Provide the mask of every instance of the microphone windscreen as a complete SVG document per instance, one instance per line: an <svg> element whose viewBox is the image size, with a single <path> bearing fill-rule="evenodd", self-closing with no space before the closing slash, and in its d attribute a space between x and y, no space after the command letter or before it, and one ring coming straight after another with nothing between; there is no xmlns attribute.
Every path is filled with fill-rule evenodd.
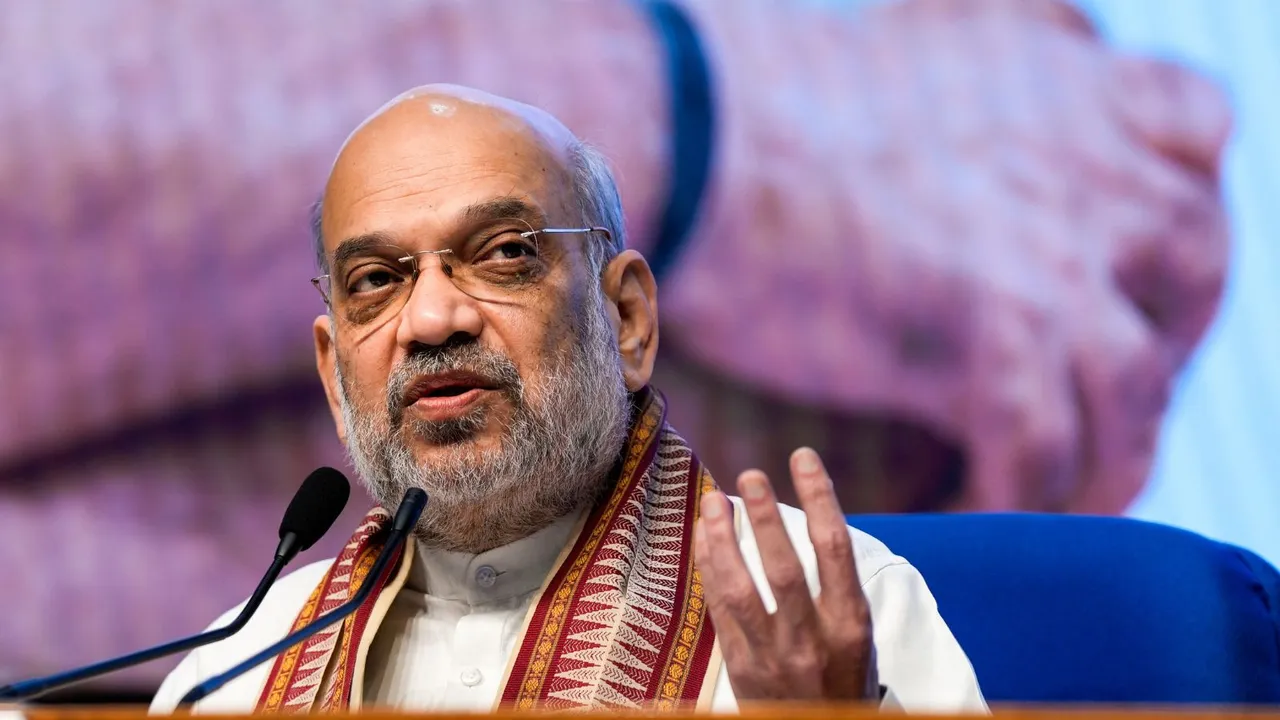
<svg viewBox="0 0 1280 720"><path fill-rule="evenodd" d="M279 530L281 539L288 533L296 534L299 552L307 550L326 533L344 509L350 494L350 485L343 473L330 467L321 467L312 472L304 481L293 498L284 515Z"/></svg>

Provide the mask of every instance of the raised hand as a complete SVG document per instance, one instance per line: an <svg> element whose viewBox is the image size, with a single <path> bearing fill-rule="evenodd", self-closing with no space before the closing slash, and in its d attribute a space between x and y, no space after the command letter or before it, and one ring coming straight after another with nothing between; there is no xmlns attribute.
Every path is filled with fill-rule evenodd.
<svg viewBox="0 0 1280 720"><path fill-rule="evenodd" d="M736 698L740 701L799 699L860 700L877 698L879 686L870 607L859 580L851 538L830 479L817 454L808 448L797 450L791 457L791 475L808 523L808 533L815 550L821 593L812 597L801 561L787 534L768 478L757 469L741 473L737 484L760 551L763 568L776 609L771 612L751 576L739 548L732 504L718 491L704 497L695 536L695 558L703 580L708 605Z"/></svg>

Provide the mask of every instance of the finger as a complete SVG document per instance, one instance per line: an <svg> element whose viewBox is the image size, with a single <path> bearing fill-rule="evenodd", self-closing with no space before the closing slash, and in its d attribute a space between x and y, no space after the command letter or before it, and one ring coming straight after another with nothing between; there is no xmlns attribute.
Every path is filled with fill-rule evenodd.
<svg viewBox="0 0 1280 720"><path fill-rule="evenodd" d="M1232 114L1227 98L1220 88L1204 76L1184 67L1163 60L1123 56L1115 58L1111 84L1112 95L1118 116L1134 135L1169 158L1206 177L1217 178L1223 149L1231 132Z"/></svg>
<svg viewBox="0 0 1280 720"><path fill-rule="evenodd" d="M1082 393L1083 425L1083 482L1071 502L1070 511L1111 515L1123 512L1142 488L1149 473L1163 413L1167 405L1172 377L1168 354L1150 328L1126 300L1114 294L1095 296L1095 307L1078 309L1081 318L1079 340L1073 350L1074 372Z"/></svg>
<svg viewBox="0 0 1280 720"><path fill-rule="evenodd" d="M737 624L752 642L769 639L771 634L770 619L743 558L733 523L732 505L724 494L717 491L708 493L702 498L699 525L704 539L699 543L703 548L696 558L706 581L704 587L708 604L716 621Z"/></svg>
<svg viewBox="0 0 1280 720"><path fill-rule="evenodd" d="M1090 157L1077 156L1060 159L1064 180L1041 189L1041 207L1050 207L1068 221L1074 236L1055 245L1068 248L1070 256L1110 273L1114 281L1165 340L1179 364L1194 348L1215 314L1224 284L1229 251L1229 232L1223 200L1217 183L1161 154L1120 126L1094 136ZM1102 243L1078 243L1079 236L1109 239ZM1035 217L1034 207L1026 215Z"/></svg>
<svg viewBox="0 0 1280 720"><path fill-rule="evenodd" d="M1229 229L1224 205L1216 185L1199 180L1168 161L1145 153L1136 153L1129 163L1135 184L1140 186L1134 200L1116 198L1119 202L1103 221L1114 226L1104 231L1116 237L1111 263L1115 283L1163 338L1175 367L1180 366L1198 343L1216 313L1225 282L1229 255Z"/></svg>
<svg viewBox="0 0 1280 720"><path fill-rule="evenodd" d="M695 568L702 580L704 596L720 647L721 652L731 676L752 665L750 640L732 613L728 611L728 604L723 601L722 590L726 586L717 575L717 568L711 565L710 559L716 555L707 539L705 519L700 518L695 522L694 535Z"/></svg>
<svg viewBox="0 0 1280 720"><path fill-rule="evenodd" d="M873 633L870 605L861 587L852 539L845 519L834 493L833 484L818 454L810 448L800 448L791 455L792 474L807 520L809 535L816 553L821 591L818 600L819 615L824 644L834 661L827 670L837 670L826 677L825 687L837 697L860 697L865 688L865 672L851 672L851 668L864 668L873 655L871 648Z"/></svg>
<svg viewBox="0 0 1280 720"><path fill-rule="evenodd" d="M977 336L974 384L968 416L970 475L958 509L973 511L1059 510L1069 497L1076 475L1078 430L1075 395L1071 383L1067 347L1054 313L1059 311L1046 304L1039 306L1022 298L1019 303L988 313L975 330Z"/></svg>
<svg viewBox="0 0 1280 720"><path fill-rule="evenodd" d="M821 606L836 615L852 619L856 616L860 605L865 605L848 527L834 490L833 484L818 454L810 448L800 448L793 453L790 460L792 476L801 505L806 514L808 534L815 551L819 576Z"/></svg>
<svg viewBox="0 0 1280 720"><path fill-rule="evenodd" d="M807 642L804 636L816 633L816 612L801 563L784 526L772 488L766 476L758 470L749 470L740 475L737 482L755 537L765 575L775 600L777 610L773 624L780 634L779 641L783 647L793 647L796 643Z"/></svg>

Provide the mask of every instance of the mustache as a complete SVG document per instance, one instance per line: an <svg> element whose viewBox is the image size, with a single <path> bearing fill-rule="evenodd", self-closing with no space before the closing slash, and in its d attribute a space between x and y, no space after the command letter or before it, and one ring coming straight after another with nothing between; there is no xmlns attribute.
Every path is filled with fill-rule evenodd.
<svg viewBox="0 0 1280 720"><path fill-rule="evenodd" d="M482 346L475 338L456 336L440 345L415 344L404 359L393 368L387 384L387 409L393 430L400 426L404 409L404 400L414 382L423 375L434 375L452 372L463 372L475 375L505 394L518 406L523 400L524 384L515 364L506 354Z"/></svg>

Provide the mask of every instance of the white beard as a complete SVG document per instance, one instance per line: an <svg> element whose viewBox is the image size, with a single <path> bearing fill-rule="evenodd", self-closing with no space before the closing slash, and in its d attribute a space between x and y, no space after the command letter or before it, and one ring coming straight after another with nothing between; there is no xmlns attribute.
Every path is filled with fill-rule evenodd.
<svg viewBox="0 0 1280 720"><path fill-rule="evenodd" d="M420 543L441 549L477 553L515 541L596 500L603 493L626 439L630 408L617 345L599 284L591 283L591 291L574 314L577 341L539 368L536 400L531 399L510 358L472 342L440 346L409 357L394 369L388 383L388 401L382 415L354 409L338 362L335 366L349 456L367 490L384 507L393 511L409 487L426 490L430 499L415 532ZM485 425L485 412L439 424L396 422L404 387L418 375L463 369L496 380L515 408L499 450L481 454L467 439ZM429 460L419 461L403 438L408 431L432 444Z"/></svg>

